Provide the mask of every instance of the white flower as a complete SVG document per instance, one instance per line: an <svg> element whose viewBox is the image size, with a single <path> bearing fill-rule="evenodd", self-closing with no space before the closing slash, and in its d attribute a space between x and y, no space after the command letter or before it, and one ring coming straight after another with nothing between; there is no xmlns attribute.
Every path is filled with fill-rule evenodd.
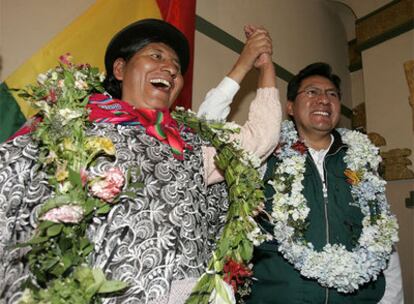
<svg viewBox="0 0 414 304"><path fill-rule="evenodd" d="M87 75L86 75L80 71L78 70L74 72L74 76L75 80L85 80L87 77Z"/></svg>
<svg viewBox="0 0 414 304"><path fill-rule="evenodd" d="M78 110L73 110L68 108L64 108L59 110L59 114L62 118L62 124L63 126L73 119L75 119L82 116L82 112Z"/></svg>
<svg viewBox="0 0 414 304"><path fill-rule="evenodd" d="M53 80L57 80L58 78L58 73L56 71L52 71L51 74L51 79Z"/></svg>
<svg viewBox="0 0 414 304"><path fill-rule="evenodd" d="M218 276L216 274L215 279L215 287L212 292L209 299L209 304L235 304L236 302L234 292L233 293L233 288L222 279ZM226 295L228 299L226 302Z"/></svg>
<svg viewBox="0 0 414 304"><path fill-rule="evenodd" d="M102 82L104 81L106 77L104 73L100 73L99 76L99 81Z"/></svg>
<svg viewBox="0 0 414 304"><path fill-rule="evenodd" d="M37 107L38 107L45 113L46 117L49 117L51 112L51 108L48 103L44 100L39 100L41 101L36 101L35 103Z"/></svg>
<svg viewBox="0 0 414 304"><path fill-rule="evenodd" d="M85 80L79 79L81 80L76 80L75 83L75 87L80 90L84 90L88 89L88 85L87 82L83 81Z"/></svg>
<svg viewBox="0 0 414 304"><path fill-rule="evenodd" d="M37 78L37 82L43 85L46 81L48 78L49 77L45 74L39 74Z"/></svg>
<svg viewBox="0 0 414 304"><path fill-rule="evenodd" d="M254 168L259 168L261 165L261 161L260 159L256 154L252 153L247 153L247 157L249 161L253 167Z"/></svg>
<svg viewBox="0 0 414 304"><path fill-rule="evenodd" d="M224 126L226 129L231 130L238 130L240 129L240 125L234 122L226 122Z"/></svg>
<svg viewBox="0 0 414 304"><path fill-rule="evenodd" d="M253 227L247 234L247 238L252 242L254 246L259 246L266 238L262 233L255 220L250 216L248 216L247 219L251 224Z"/></svg>
<svg viewBox="0 0 414 304"><path fill-rule="evenodd" d="M358 132L339 129L343 141L348 147L344 160L348 169L362 173L361 181L357 185L352 185L351 192L354 199L353 205L359 207L365 216L362 222L363 228L357 246L350 252L341 244L328 244L319 252L315 251L312 244L301 239L296 240L291 237L296 236L295 227L299 227L305 222L310 210L302 193L303 188L302 181L304 176L306 156L299 153L291 148L292 144L297 142L298 138L292 122L283 122L282 127L281 142L285 143L277 152L280 162L276 170L275 179L271 182L276 192L273 198L273 209L272 216L274 223L274 235L279 244L278 250L303 276L317 280L321 285L331 288L335 288L340 292L347 293L355 291L361 285L377 277L381 271L385 268L394 243L398 240L398 225L394 215L390 215L385 195L385 182L374 172L380 161L377 148L371 144L367 136ZM376 204L375 213L376 221L372 222L372 204ZM284 193L288 187L285 183L287 180L290 184L290 193ZM295 224L291 225L292 220Z"/></svg>

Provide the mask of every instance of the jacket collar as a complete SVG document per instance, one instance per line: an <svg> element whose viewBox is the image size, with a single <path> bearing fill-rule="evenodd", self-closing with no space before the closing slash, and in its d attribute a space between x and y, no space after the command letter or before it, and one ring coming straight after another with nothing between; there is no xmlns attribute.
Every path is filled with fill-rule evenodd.
<svg viewBox="0 0 414 304"><path fill-rule="evenodd" d="M343 148L347 148L347 144L343 143L341 136L337 130L335 129L333 129L331 134L333 135L334 139L334 141L331 146L327 154L328 155L334 154L338 152L339 150Z"/></svg>

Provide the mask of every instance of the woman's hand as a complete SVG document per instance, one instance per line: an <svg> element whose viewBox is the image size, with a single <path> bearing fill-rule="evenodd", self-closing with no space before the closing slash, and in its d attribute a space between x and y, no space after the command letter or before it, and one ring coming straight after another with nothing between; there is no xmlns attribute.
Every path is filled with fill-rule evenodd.
<svg viewBox="0 0 414 304"><path fill-rule="evenodd" d="M262 53L258 55L258 56L254 62L254 67L256 68L260 68L264 65L267 64L272 63L272 52L273 54L272 40L267 30L262 27L256 27L252 25L246 25L244 28L245 34L248 39L251 37L256 36L260 34L264 35L263 39L265 39L267 43L263 44ZM262 37L256 37L260 39Z"/></svg>
<svg viewBox="0 0 414 304"><path fill-rule="evenodd" d="M244 47L238 59L233 68L227 76L240 83L248 72L254 67L261 69L267 66L272 63L271 57L272 53L272 41L268 32L264 28L260 27L256 27L252 25L246 25L244 29L245 33L247 39Z"/></svg>

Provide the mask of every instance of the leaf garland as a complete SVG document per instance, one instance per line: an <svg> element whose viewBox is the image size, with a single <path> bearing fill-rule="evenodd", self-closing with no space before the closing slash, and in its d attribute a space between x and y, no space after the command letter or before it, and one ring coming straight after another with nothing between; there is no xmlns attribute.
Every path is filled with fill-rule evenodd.
<svg viewBox="0 0 414 304"><path fill-rule="evenodd" d="M264 206L263 182L256 168L260 162L255 156L247 153L236 140L232 140L232 135L239 132L238 126L219 122L213 122L198 118L194 112L184 110L180 108L172 114L175 119L196 132L201 138L210 142L217 152L215 159L217 167L223 171L228 190L229 206L225 226L208 265L206 272L202 275L186 303L191 304L218 302L218 297L225 303L234 303L234 296L225 285L223 280L224 274L224 268L227 263L238 263L241 267L235 268L244 270L252 257L254 245L264 241L267 236L263 234L252 217Z"/></svg>

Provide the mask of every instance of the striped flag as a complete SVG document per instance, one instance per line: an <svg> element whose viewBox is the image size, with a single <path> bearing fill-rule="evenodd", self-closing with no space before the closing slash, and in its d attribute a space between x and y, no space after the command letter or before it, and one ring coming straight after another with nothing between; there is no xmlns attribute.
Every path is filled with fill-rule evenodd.
<svg viewBox="0 0 414 304"><path fill-rule="evenodd" d="M146 18L152 18L163 19L171 23L181 30L187 37L190 43L191 51L191 61L185 79L185 86L183 92L177 100L177 105L191 108L192 64L194 44L195 12L195 0L97 0L92 6L38 51L22 65L10 75L0 85L0 142L4 141L11 135L30 117L37 112L14 93L9 92L8 88L22 88L28 84L35 82L37 75L55 66L59 56L68 52L75 58L76 62L90 64L104 70L104 53L108 43L115 33L127 25L135 21Z"/></svg>

